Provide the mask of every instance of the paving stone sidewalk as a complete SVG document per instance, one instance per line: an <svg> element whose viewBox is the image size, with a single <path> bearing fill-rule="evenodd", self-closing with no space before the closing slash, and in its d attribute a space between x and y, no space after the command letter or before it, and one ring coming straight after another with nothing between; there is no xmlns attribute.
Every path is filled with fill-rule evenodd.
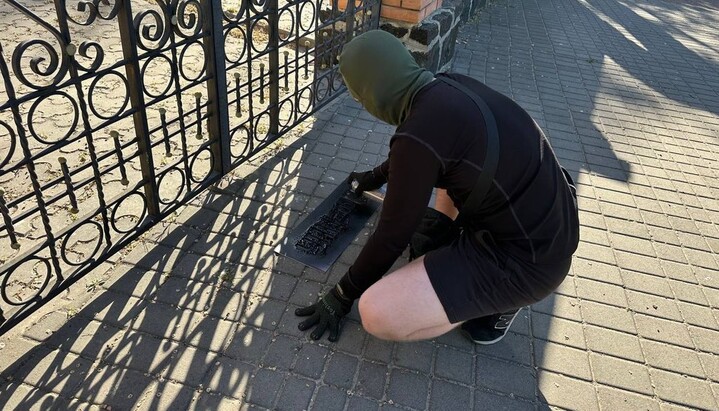
<svg viewBox="0 0 719 411"><path fill-rule="evenodd" d="M134 244L127 254L105 264L28 321L0 339L0 409L231 409L244 408L341 410L412 409L534 410L551 408L621 410L719 409L719 33L719 5L708 1L496 0L461 29L453 70L476 77L520 102L544 128L560 159L578 183L583 237L569 277L551 297L522 311L507 337L496 345L476 348L455 331L433 341L399 344L377 340L363 332L356 311L351 314L338 344L308 341L296 328L295 307L312 302L345 273L372 229L371 224L325 274L274 255L273 246L353 170L364 170L383 161L392 129L373 119L350 98L342 97L314 117L307 135L242 168L241 176L201 196Z"/></svg>

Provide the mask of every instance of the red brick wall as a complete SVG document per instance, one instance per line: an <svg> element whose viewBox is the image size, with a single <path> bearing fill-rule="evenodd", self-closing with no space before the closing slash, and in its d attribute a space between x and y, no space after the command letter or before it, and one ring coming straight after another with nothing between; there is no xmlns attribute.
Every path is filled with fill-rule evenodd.
<svg viewBox="0 0 719 411"><path fill-rule="evenodd" d="M442 5L442 0L382 0L381 11L381 17L392 20L415 24L421 21L428 15L432 13ZM338 0L338 6L342 11L346 6L348 0ZM358 0L357 5L361 4Z"/></svg>

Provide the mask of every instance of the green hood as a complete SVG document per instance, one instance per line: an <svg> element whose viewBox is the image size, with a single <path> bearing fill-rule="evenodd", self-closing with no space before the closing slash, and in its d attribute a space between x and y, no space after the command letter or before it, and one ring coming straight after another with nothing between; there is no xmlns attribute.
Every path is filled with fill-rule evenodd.
<svg viewBox="0 0 719 411"><path fill-rule="evenodd" d="M381 30L373 30L358 36L345 45L339 60L339 69L352 96L358 100L370 114L392 125L398 126L406 119L415 95L421 88L433 80L433 73L420 67L402 43L391 34Z"/></svg>

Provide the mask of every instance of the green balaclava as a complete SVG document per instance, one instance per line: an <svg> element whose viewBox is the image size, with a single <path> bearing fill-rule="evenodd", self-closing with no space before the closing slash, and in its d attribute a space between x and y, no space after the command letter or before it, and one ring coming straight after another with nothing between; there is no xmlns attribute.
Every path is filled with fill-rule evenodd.
<svg viewBox="0 0 719 411"><path fill-rule="evenodd" d="M420 67L402 43L390 33L380 30L372 30L358 36L345 45L339 59L339 69L352 96L358 100L370 114L392 125L398 126L406 119L415 95L421 88L432 81L434 77L431 72Z"/></svg>

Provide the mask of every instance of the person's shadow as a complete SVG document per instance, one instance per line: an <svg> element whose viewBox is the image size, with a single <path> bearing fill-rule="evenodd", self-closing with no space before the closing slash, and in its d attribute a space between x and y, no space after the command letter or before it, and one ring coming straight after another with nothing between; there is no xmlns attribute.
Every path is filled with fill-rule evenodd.
<svg viewBox="0 0 719 411"><path fill-rule="evenodd" d="M629 190L632 173L643 174L643 164L651 164L654 144L661 148L667 138L677 137L679 147L687 140L714 140L719 136L716 117L719 112L719 63L706 55L718 51L705 38L683 29L697 23L706 24L708 4L644 3L630 6L620 1L589 0L583 2L542 3L511 1L494 5L504 10L480 14L478 27L462 29L459 40L466 48L458 48L453 71L472 76L515 100L531 114L545 131L561 164L566 167L579 187L579 207L585 213L602 206L591 176L613 179L620 184L606 183ZM547 408L545 396L551 399L565 384L556 377L543 378L559 363L551 354L552 343L561 344L580 358L585 354L581 347L586 337L578 320L585 307L579 307L574 279L592 275L579 272L581 265L576 264L566 282L551 296L521 312L507 337L498 344L478 350L480 357L507 359L519 384L511 392L522 398L536 398L540 409ZM486 359L484 377L476 383L498 390L508 388L501 382L502 368L508 364ZM494 396L491 409L517 409L517 402ZM557 330L576 331L574 345L553 337ZM589 369L588 357L581 368L567 371L575 378L592 380L588 373L578 369ZM678 11L688 22L682 28L667 21L675 18ZM587 236L583 243L595 241ZM531 371L533 365L543 371Z"/></svg>

